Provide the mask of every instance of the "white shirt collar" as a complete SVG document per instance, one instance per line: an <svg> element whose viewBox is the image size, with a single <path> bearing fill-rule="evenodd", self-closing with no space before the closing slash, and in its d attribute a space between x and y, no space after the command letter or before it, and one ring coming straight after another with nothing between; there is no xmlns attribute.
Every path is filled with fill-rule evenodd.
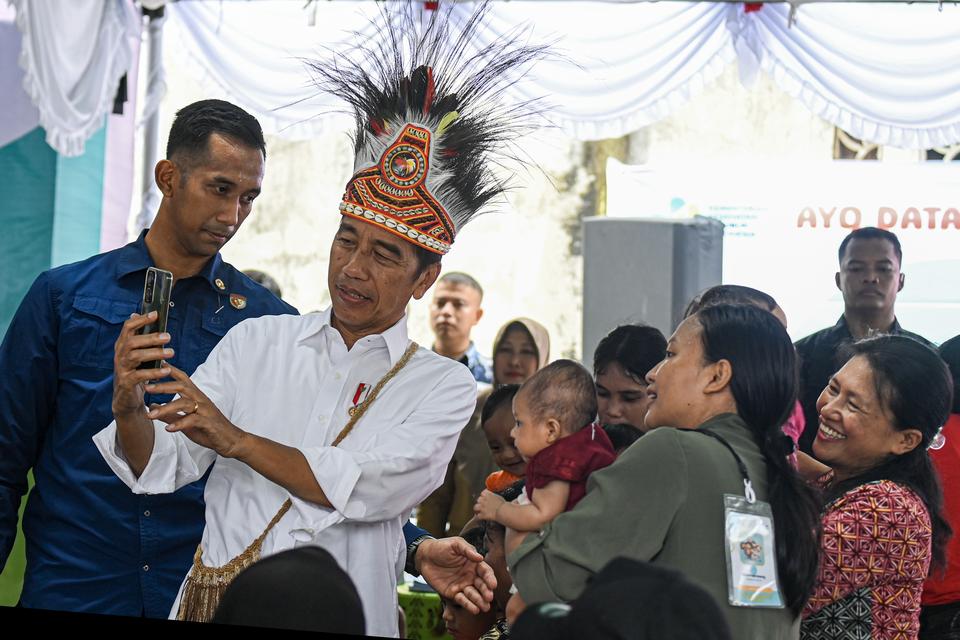
<svg viewBox="0 0 960 640"><path fill-rule="evenodd" d="M388 350L391 366L399 361L408 347L409 341L407 329L407 317L405 313L399 321L382 333L366 336L360 340L376 341L382 340ZM298 338L298 342L317 346L318 343L310 339L317 336L324 331L333 331L342 341L342 335L331 325L332 305L321 311L308 314L301 317L305 320L303 329Z"/></svg>

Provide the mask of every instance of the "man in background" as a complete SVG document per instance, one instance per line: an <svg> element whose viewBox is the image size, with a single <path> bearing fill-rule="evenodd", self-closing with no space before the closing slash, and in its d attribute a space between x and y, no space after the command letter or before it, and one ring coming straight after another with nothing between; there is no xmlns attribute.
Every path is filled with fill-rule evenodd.
<svg viewBox="0 0 960 640"><path fill-rule="evenodd" d="M904 288L905 276L901 271L902 252L899 240L894 233L874 227L856 229L845 237L839 248L839 270L835 275L836 286L843 294L844 312L836 324L797 341L796 346L800 359L800 401L804 411L805 427L799 442L801 451L812 456L812 445L819 428L819 419L816 408L816 400L827 385L830 378L838 369L836 359L843 345L877 333L905 335L929 345L928 341L920 336L904 330L897 321L894 310L897 294Z"/></svg>
<svg viewBox="0 0 960 640"><path fill-rule="evenodd" d="M480 354L471 338L472 328L477 325L483 316L482 300L483 291L479 283L470 275L460 272L450 272L441 277L435 288L430 310L430 324L435 337L433 351L439 354L462 363L468 367L477 382L490 384L492 380L492 360Z"/></svg>
<svg viewBox="0 0 960 640"><path fill-rule="evenodd" d="M473 505L483 488L486 476L497 469L479 423L480 410L489 393L492 379L492 361L479 353L471 338L471 331L483 316L482 302L483 292L481 285L470 275L460 272L451 272L441 277L436 286L430 310L431 327L435 336L433 350L437 353L458 361L468 367L478 383L478 399L475 413L462 432L442 485L419 506L417 519L420 526L436 536L457 535L465 524L473 517Z"/></svg>

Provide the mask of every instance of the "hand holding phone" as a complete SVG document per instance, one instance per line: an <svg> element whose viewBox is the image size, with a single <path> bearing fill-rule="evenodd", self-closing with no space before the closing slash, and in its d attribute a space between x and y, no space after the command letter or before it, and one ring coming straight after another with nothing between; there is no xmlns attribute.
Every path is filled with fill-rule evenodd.
<svg viewBox="0 0 960 640"><path fill-rule="evenodd" d="M141 335L166 332L173 281L173 273L164 270L151 267L147 269L140 311L140 315L145 315L153 311L157 311L157 319L137 331ZM162 360L154 360L141 363L137 369L159 369L162 365Z"/></svg>

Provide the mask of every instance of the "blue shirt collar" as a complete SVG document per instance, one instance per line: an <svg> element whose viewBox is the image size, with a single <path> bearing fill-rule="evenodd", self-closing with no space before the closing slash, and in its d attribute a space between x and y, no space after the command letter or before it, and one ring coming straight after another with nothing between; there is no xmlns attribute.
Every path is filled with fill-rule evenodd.
<svg viewBox="0 0 960 640"><path fill-rule="evenodd" d="M466 360L465 364L472 369L478 365L482 365L482 358L473 341L471 341L468 348L462 358Z"/></svg>
<svg viewBox="0 0 960 640"><path fill-rule="evenodd" d="M155 265L149 253L145 240L149 228L142 231L136 240L120 249L119 258L117 262L116 275L118 279L126 275L139 271L143 271ZM196 276L205 280L216 292L223 292L223 288L217 286L216 281L221 273L221 268L223 264L219 251L215 256L206 262L204 266Z"/></svg>

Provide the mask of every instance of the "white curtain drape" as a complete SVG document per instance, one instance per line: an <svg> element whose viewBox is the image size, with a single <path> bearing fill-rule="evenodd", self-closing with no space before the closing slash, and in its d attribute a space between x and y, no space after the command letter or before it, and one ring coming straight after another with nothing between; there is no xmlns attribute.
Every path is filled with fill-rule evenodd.
<svg viewBox="0 0 960 640"><path fill-rule="evenodd" d="M771 74L779 86L819 116L859 137L891 146L926 148L960 142L960 8L953 6L842 3L803 5L792 20L789 5L768 4L753 13L734 3L616 3L547 1L494 3L490 12L490 37L523 22L534 24L534 40L554 41L567 60L538 64L527 80L510 88L517 101L543 95L552 106L550 118L574 137L585 139L615 138L662 119L717 78L727 64L738 61L742 80L748 87L759 71ZM341 106L329 97L313 95L301 58L322 55L324 48L346 48L357 37L377 37L368 22L379 10L371 3L314 3L307 11L300 2L236 3L196 1L171 4L169 29L188 66L213 87L258 115L269 132L305 137L331 126ZM474 3L456 3L452 19L461 20L474 11Z"/></svg>
<svg viewBox="0 0 960 640"><path fill-rule="evenodd" d="M518 2L492 4L487 31L481 33L480 47L520 23L531 23L534 41L555 41L564 59L537 64L527 80L510 87L509 96L519 101L542 96L551 106L550 119L573 136L584 139L617 137L663 118L716 78L735 57L721 5L677 2L620 5L594 2ZM315 96L302 59L325 55L326 49L344 50L358 39L378 37L370 23L380 11L374 3L315 3L305 12L303 2L233 3L191 1L169 5L167 36L180 61L207 87L253 112L267 131L301 138L316 134L330 126L348 127L352 121L339 112L344 106L330 96ZM473 3L456 3L451 18L455 23L465 20L477 6ZM311 10L315 12L315 25L308 26Z"/></svg>
<svg viewBox="0 0 960 640"><path fill-rule="evenodd" d="M788 27L789 6L765 5L761 11L739 15L739 21L755 23L750 45L759 55L761 68L773 77L780 88L803 103L814 114L862 139L896 147L926 149L960 142L960 7L930 5L837 3L801 7L793 27Z"/></svg>
<svg viewBox="0 0 960 640"><path fill-rule="evenodd" d="M860 138L887 145L911 148L942 146L960 141L960 8L953 5L832 3L802 5L791 25L789 5L767 4L751 14L735 3L605 3L543 1L493 3L489 34L526 22L534 24L534 40L554 41L567 60L538 64L527 81L510 88L512 98L520 100L542 95L552 107L549 117L571 135L581 139L615 138L662 119L716 79L727 65L737 61L746 86L762 71L814 113ZM195 0L168 5L168 40L183 66L214 93L237 102L258 116L266 131L298 138L309 137L330 127L347 128L350 122L335 99L315 95L302 59L325 55L325 50L347 47L358 38L378 37L369 20L378 12L377 3L316 2L305 9L303 1L235 2ZM129 50L120 43L140 24L129 0L13 0L23 41L21 64L25 73L24 88L37 107L50 144L67 155L81 152L83 141L97 129L109 108L119 79L129 66ZM454 20L464 19L475 7L471 2L454 5Z"/></svg>
<svg viewBox="0 0 960 640"><path fill-rule="evenodd" d="M132 56L128 38L139 35L140 24L138 13L130 0L11 0L16 12L16 22L22 38L19 62L24 73L23 88L39 112L39 124L44 127L48 144L65 156L76 156L82 154L85 141L103 125L103 118L110 110L122 76L131 71Z"/></svg>

